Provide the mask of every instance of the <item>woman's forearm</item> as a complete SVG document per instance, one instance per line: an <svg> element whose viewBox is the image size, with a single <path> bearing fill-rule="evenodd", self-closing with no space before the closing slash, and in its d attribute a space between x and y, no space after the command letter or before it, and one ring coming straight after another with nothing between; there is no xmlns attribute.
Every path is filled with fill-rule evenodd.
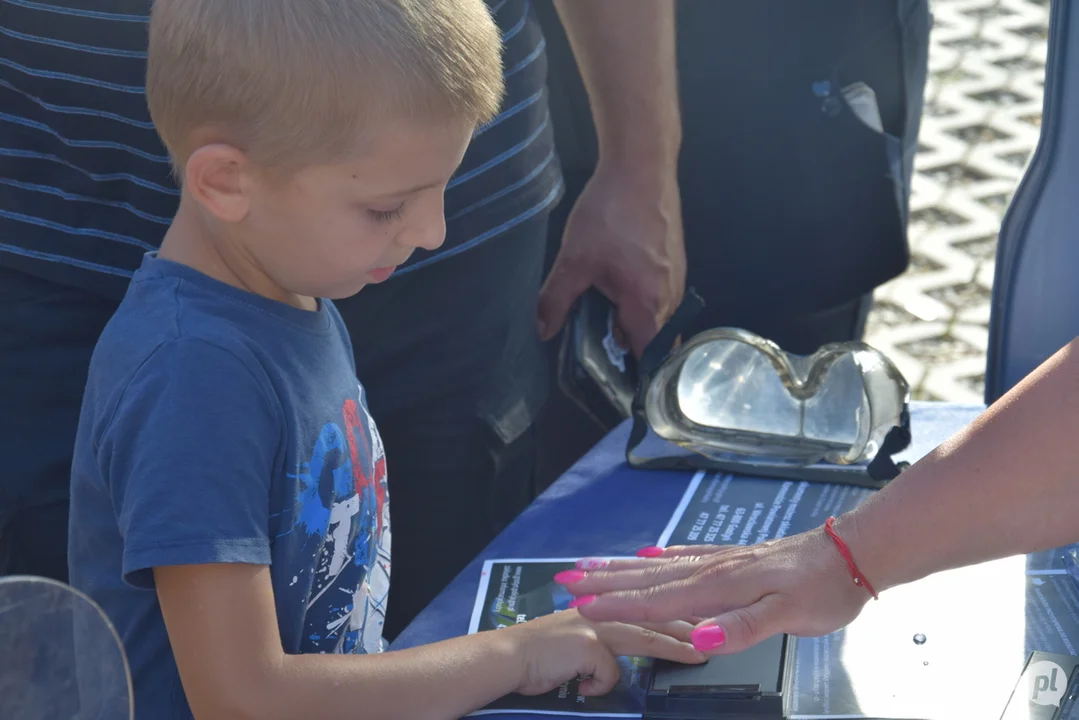
<svg viewBox="0 0 1079 720"><path fill-rule="evenodd" d="M919 579L938 571L1012 555L1048 549L1079 541L1079 340L1075 340L1053 356L964 430L912 467L856 510L837 520L837 530L843 535L863 573L878 590Z"/></svg>

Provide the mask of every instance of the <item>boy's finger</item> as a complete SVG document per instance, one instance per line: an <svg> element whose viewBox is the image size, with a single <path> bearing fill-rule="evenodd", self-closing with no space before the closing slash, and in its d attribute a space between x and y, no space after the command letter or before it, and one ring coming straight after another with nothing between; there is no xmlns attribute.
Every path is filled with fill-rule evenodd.
<svg viewBox="0 0 1079 720"><path fill-rule="evenodd" d="M621 678L621 670L616 659L610 652L599 649L594 663L587 678L581 681L578 687L578 692L583 696L597 696L606 694L612 690Z"/></svg>
<svg viewBox="0 0 1079 720"><path fill-rule="evenodd" d="M611 652L618 656L630 656L651 657L686 663L700 663L705 659L703 654L693 647L691 643L679 640L665 633L637 625L613 623L604 638Z"/></svg>

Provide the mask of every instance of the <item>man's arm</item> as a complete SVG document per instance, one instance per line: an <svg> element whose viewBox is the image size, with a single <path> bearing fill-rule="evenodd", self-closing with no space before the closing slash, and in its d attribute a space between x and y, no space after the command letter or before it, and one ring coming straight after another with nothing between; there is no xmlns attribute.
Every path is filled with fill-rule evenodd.
<svg viewBox="0 0 1079 720"><path fill-rule="evenodd" d="M556 0L556 7L565 28L589 96L599 147L598 167L567 222L562 248L541 295L540 314L541 336L549 339L560 329L574 300L591 286L597 287L618 306L620 324L637 355L681 301L685 279L685 260L677 170L681 141L681 121L677 85L674 0Z"/></svg>
<svg viewBox="0 0 1079 720"><path fill-rule="evenodd" d="M597 134L601 161L610 162L645 175L676 169L681 142L681 122L677 84L674 0L554 0L590 99Z"/></svg>

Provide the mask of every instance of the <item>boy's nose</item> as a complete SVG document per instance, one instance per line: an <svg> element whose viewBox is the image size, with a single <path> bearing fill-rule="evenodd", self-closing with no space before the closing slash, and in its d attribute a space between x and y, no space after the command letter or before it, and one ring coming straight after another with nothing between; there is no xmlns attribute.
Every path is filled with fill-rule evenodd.
<svg viewBox="0 0 1079 720"><path fill-rule="evenodd" d="M443 209L440 202L437 212L430 212L415 225L403 233L398 242L409 247L432 251L438 248L443 244L446 234L446 224Z"/></svg>
<svg viewBox="0 0 1079 720"><path fill-rule="evenodd" d="M417 247L427 250L434 250L440 247L444 242L446 235L446 225L443 215L438 215L438 221L425 227L417 233Z"/></svg>

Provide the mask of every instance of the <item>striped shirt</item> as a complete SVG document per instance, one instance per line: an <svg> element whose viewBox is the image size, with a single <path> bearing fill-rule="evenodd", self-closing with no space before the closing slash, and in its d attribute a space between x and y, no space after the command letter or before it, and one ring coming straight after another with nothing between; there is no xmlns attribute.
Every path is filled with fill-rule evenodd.
<svg viewBox="0 0 1079 720"><path fill-rule="evenodd" d="M158 245L176 209L180 194L171 179L168 156L150 121L144 91L148 14L152 0L0 0L0 264L53 281L120 298L144 254ZM407 273L476 246L551 208L559 198L562 186L547 106L545 42L529 0L486 0L503 34L506 95L499 116L478 130L446 193L447 240L437 252L417 252L397 274Z"/></svg>

